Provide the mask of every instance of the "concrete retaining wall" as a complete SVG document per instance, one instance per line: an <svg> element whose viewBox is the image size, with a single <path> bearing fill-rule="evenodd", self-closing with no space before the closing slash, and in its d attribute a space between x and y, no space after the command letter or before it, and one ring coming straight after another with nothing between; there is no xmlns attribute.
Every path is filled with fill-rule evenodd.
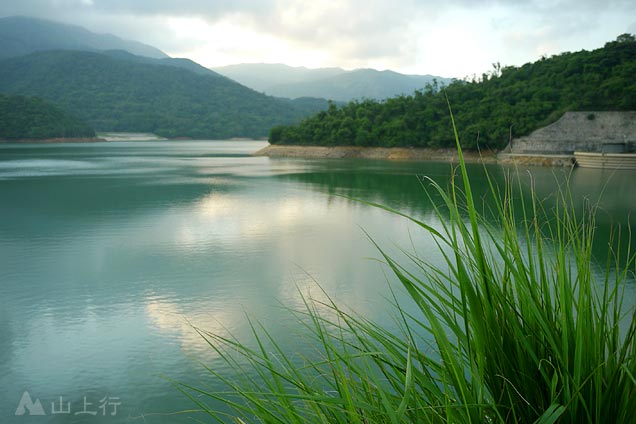
<svg viewBox="0 0 636 424"><path fill-rule="evenodd" d="M636 112L566 112L563 117L553 124L539 129L525 137L513 139L511 149L512 153L570 154L575 151L602 152L624 148L628 152L632 152L636 147Z"/></svg>

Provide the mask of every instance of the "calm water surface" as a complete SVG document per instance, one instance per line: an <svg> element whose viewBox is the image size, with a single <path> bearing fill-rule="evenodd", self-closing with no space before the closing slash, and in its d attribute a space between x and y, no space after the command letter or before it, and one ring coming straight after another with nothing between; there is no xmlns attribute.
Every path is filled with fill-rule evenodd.
<svg viewBox="0 0 636 424"><path fill-rule="evenodd" d="M438 225L417 176L427 175L446 185L451 170L448 164L377 161L272 159L248 156L266 144L261 142L209 141L168 142L164 141L49 145L0 145L0 423L34 423L104 422L177 423L206 418L193 412L174 414L194 407L162 376L200 386L216 387L198 363L198 359L224 373L223 365L193 330L192 325L249 339L246 313L263 321L290 351L303 349L297 326L281 306L301 307L299 293L320 297L314 279L338 302L390 326L386 270L374 259L378 256L362 229L391 251L414 245L421 256L436 262L439 258L428 238L400 218L346 197L352 197L386 204ZM598 225L601 241L607 238L612 225L627 223L636 207L635 173L575 169L570 179L576 199L595 198L605 189ZM533 168L529 170L540 195L548 198L564 175L560 170ZM25 391L41 401L45 416L15 416L16 409ZM472 167L478 192L486 186L478 167ZM499 179L504 172L495 166L491 170Z"/></svg>

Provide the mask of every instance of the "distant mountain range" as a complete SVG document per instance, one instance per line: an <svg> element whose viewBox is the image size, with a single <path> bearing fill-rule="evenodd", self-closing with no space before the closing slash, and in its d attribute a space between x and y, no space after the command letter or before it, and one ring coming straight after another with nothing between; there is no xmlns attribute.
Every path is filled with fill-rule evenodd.
<svg viewBox="0 0 636 424"><path fill-rule="evenodd" d="M165 53L154 47L134 41L125 40L110 34L96 34L78 26L58 23L46 20L17 16L0 18L0 59L28 54L33 52L40 51L61 49L91 51L112 50L124 50L136 55L154 58L168 58Z"/></svg>
<svg viewBox="0 0 636 424"><path fill-rule="evenodd" d="M212 71L204 74L165 64L165 59L142 58L119 51L99 53L67 50L52 50L0 60L0 93L36 96L50 101L88 122L98 131L150 132L166 137L216 138L243 137L265 137L273 126L297 121L328 106L325 100L301 99L297 101L275 98L256 92Z"/></svg>
<svg viewBox="0 0 636 424"><path fill-rule="evenodd" d="M250 89L188 59L171 58L159 50L137 42L127 41L111 35L98 35L80 27L24 17L0 18L0 93L38 97L46 100L87 122L98 131L152 132L167 137L216 138L243 137L265 137L272 126L295 122L327 107L327 100L306 98L293 100L271 97Z"/></svg>
<svg viewBox="0 0 636 424"><path fill-rule="evenodd" d="M188 59L172 58L156 48L138 42L125 40L109 34L95 34L81 27L26 17L0 17L0 93L42 98L87 122L98 131L152 132L165 137L217 138L240 137L266 137L273 126L291 124L327 108L327 99L345 102L365 98L380 99L400 94L409 94L431 82L435 77L398 74L394 72L363 69L349 72L339 68L312 69L291 67L284 65L239 65L217 69L225 76ZM437 78L439 83L448 83L449 79Z"/></svg>
<svg viewBox="0 0 636 424"><path fill-rule="evenodd" d="M292 67L281 64L239 64L213 68L217 72L253 89L275 96L292 98L305 97L320 97L342 102L346 102L356 99L371 99L380 100L403 94L412 94L415 90L422 89L435 80L440 84L449 85L453 79L429 75L406 75L391 71L379 71L372 69L360 69L349 71L339 68L326 68L310 69L302 67Z"/></svg>
<svg viewBox="0 0 636 424"><path fill-rule="evenodd" d="M191 60L182 58L172 58L157 48L134 41L125 40L110 34L95 34L81 27L44 20L26 17L7 17L0 19L0 59L20 56L36 52L55 50L72 50L87 51L106 54L112 57L140 63L166 65L183 68L202 75L209 74L219 76L215 72Z"/></svg>

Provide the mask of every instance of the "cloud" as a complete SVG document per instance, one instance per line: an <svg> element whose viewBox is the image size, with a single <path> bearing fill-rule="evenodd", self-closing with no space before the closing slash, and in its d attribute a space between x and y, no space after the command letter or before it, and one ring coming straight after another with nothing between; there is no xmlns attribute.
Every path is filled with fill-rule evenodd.
<svg viewBox="0 0 636 424"><path fill-rule="evenodd" d="M374 0L362 0L311 2L300 0L282 0L276 3L276 7L264 20L262 16L252 17L254 26L261 32L272 34L277 37L291 40L301 48L321 50L329 50L333 56L342 60L372 60L380 58L398 58L404 53L402 47L408 45L413 38L410 26L413 15L417 12L416 3L408 1L403 2L397 7L386 1Z"/></svg>
<svg viewBox="0 0 636 424"><path fill-rule="evenodd" d="M507 65L516 65L565 50L572 51L599 47L623 32L636 32L633 17L636 13L636 3L632 0L515 0L450 0L443 2L428 0L323 0L312 2L300 0L136 0L23 0L0 3L0 15L30 15L82 25L93 31L111 33L150 44L175 55L189 55L209 66L227 64L231 62L281 61L296 65L391 68L420 73L436 73L443 76L459 76L486 71L495 60Z"/></svg>

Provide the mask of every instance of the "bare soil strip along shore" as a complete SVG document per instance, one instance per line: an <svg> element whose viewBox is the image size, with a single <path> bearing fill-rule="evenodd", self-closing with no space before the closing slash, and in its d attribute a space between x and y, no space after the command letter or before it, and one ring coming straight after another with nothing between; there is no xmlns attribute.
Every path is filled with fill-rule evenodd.
<svg viewBox="0 0 636 424"><path fill-rule="evenodd" d="M418 161L422 160L439 161L449 161L454 162L458 161L457 151L452 149L408 148L361 147L351 146L335 146L331 147L319 146L275 145L270 145L252 154L256 156L264 156L276 158L325 158L330 159L349 158L407 160ZM480 152L464 152L464 156L467 161L474 162L497 163L496 153L492 151L484 151Z"/></svg>
<svg viewBox="0 0 636 424"><path fill-rule="evenodd" d="M94 137L96 138L60 138L38 139L13 139L9 140L5 139L0 139L0 143L82 143L101 142L108 141L102 138Z"/></svg>

